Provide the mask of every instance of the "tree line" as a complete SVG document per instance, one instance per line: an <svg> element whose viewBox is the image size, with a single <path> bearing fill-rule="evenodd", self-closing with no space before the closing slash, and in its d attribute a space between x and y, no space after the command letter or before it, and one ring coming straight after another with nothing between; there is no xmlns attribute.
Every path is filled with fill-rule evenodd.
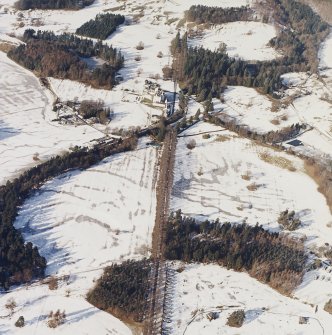
<svg viewBox="0 0 332 335"><path fill-rule="evenodd" d="M284 63L293 63L302 64L307 63L308 71L316 72L318 67L318 50L321 44L329 33L330 29L328 24L322 20L320 16L313 11L311 7L301 2L293 0L268 0L268 4L272 9L273 20L286 27L285 29L281 29L277 36L270 41L270 45L278 49L281 49L285 55Z"/></svg>
<svg viewBox="0 0 332 335"><path fill-rule="evenodd" d="M105 310L110 312L117 317L130 319L136 322L142 322L146 305L146 301L148 297L149 286L148 281L151 270L151 260L142 260L140 261L126 261L119 265L114 264L104 269L104 273L98 280L94 288L87 294L87 300L93 305L102 310Z"/></svg>
<svg viewBox="0 0 332 335"><path fill-rule="evenodd" d="M46 259L40 256L37 248L30 243L25 244L21 232L17 230L14 226L15 219L18 213L19 208L32 192L48 180L57 176L71 169L85 169L97 163L103 159L113 154L126 151L131 150L136 146L137 140L135 136L122 140L121 138L114 142L102 145L97 145L90 149L86 147L78 148L62 156L56 156L45 162L28 170L12 181L8 181L5 185L0 187L0 287L8 289L10 285L30 281L34 276L43 276L46 265Z"/></svg>
<svg viewBox="0 0 332 335"><path fill-rule="evenodd" d="M221 24L230 22L243 21L247 21L253 19L253 10L247 6L237 7L224 8L220 7L212 7L201 5L195 5L190 7L188 11L186 11L185 16L186 20L190 22L194 22L198 24L206 23L209 24Z"/></svg>
<svg viewBox="0 0 332 335"><path fill-rule="evenodd" d="M98 39L105 39L109 36L114 32L115 32L118 26L124 23L125 19L123 15L108 13L104 14L99 14L94 18L85 23L76 30L76 34L85 36Z"/></svg>
<svg viewBox="0 0 332 335"><path fill-rule="evenodd" d="M15 7L20 10L37 9L75 9L75 10L83 8L92 4L93 4L94 0L19 0L15 3Z"/></svg>
<svg viewBox="0 0 332 335"><path fill-rule="evenodd" d="M36 72L41 76L45 77L49 76L62 79L70 79L88 83L96 87L111 88L116 84L115 78L117 71L123 67L124 59L120 51L99 41L95 43L89 39L82 39L71 34L64 33L60 35L56 35L52 32L46 31L36 31L29 29L24 32L23 40L26 44L22 44L8 52L8 56L16 62L28 69ZM89 70L87 64L81 58L99 57L107 62L100 67L93 70Z"/></svg>
<svg viewBox="0 0 332 335"><path fill-rule="evenodd" d="M252 226L245 223L241 224L221 223L217 220L213 221L207 220L201 223L192 218L183 216L180 210L175 213L172 213L166 225L165 252L166 259L175 260L181 260L187 262L215 262L230 269L238 271L246 271L253 277L267 284L285 294L289 294L301 282L307 258L302 241L296 241L278 233L274 233L264 230L260 225Z"/></svg>
<svg viewBox="0 0 332 335"><path fill-rule="evenodd" d="M265 133L261 133L250 129L249 127L238 124L236 120L229 118L225 118L223 119L219 116L215 116L204 112L204 117L205 121L212 123L219 126L226 128L231 131L235 132L241 136L263 143L268 143L274 145L293 139L298 136L301 132L308 127L304 124L296 123L276 131L269 131Z"/></svg>

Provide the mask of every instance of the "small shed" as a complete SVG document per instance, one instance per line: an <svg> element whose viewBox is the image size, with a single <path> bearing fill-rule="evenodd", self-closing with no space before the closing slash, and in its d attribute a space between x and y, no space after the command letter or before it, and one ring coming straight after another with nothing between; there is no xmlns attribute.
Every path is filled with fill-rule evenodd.
<svg viewBox="0 0 332 335"><path fill-rule="evenodd" d="M293 139L295 140L292 140L286 143L290 145L291 145L295 147L299 146L303 146L303 142L297 139Z"/></svg>

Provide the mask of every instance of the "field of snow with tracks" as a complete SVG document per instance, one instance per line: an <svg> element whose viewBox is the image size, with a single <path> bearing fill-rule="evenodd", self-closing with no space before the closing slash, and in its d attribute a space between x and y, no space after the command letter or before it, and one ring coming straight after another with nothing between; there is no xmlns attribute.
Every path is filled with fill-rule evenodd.
<svg viewBox="0 0 332 335"><path fill-rule="evenodd" d="M158 148L147 146L145 139L140 141L137 150L112 156L85 171L71 171L48 182L23 204L15 224L23 233L25 240L33 242L48 261L47 274L60 277L58 290L49 290L48 285L37 282L22 287L13 287L9 293L0 294L0 333L5 335L92 334L126 335L138 333L117 318L90 305L84 297L102 272L102 268L112 263L149 256L155 216L156 196L155 185L158 174ZM150 125L154 117L162 115L162 111L140 101L145 79L157 78L161 86L171 90L174 84L161 80L162 68L172 62L169 47L178 29L185 30L178 24L191 5L203 4L198 0L145 1L96 0L94 4L79 11L47 10L15 11L12 0L0 0L0 42L21 43L17 38L28 28L50 30L56 33L75 32L76 28L99 13L111 11L126 16L126 23L104 42L121 49L125 57L125 66L120 72L125 80L112 91L98 90L76 82L49 78L52 90L62 100L102 99L115 114L109 125L79 126L62 125L51 120L56 117L51 107L55 97L41 84L36 76L8 59L0 50L0 185L15 177L24 170L76 145L87 145L107 132ZM181 209L183 213L201 219L207 218L235 222L259 223L273 231L280 231L277 221L279 213L287 208L298 212L303 223L293 235L307 238L305 245L315 251L332 241L332 217L323 195L317 191L317 184L306 175L302 161L298 158L257 144L219 127L200 122L182 134L178 139L170 210ZM176 270L181 264L175 262L171 295L174 295L170 323L172 334L316 334L328 334L332 326L332 317L322 310L325 302L332 297L332 267L328 266L306 273L303 282L291 297L285 297L244 273L238 273L213 265L185 265L182 272ZM285 74L282 79L287 86L283 99L276 101L254 89L242 87L228 87L223 96L224 103L214 98L215 112L222 113L261 133L298 123L307 123L311 129L298 137L304 145L293 149L317 158L327 158L332 155L332 32L320 50L320 76L301 73ZM230 56L251 60L271 60L281 55L266 44L276 33L275 27L258 22L235 22L206 30L200 39L191 40L191 44L216 50L221 42L225 43ZM226 326L226 319L234 307L246 310L246 319L242 328L236 329ZM66 324L54 329L47 328L47 314L57 309L66 310ZM252 5L252 0L206 0L203 5L226 7ZM5 305L11 297L18 304L11 317ZM193 115L203 105L191 99L188 114ZM13 323L23 314L27 323L24 328L16 328ZM218 320L207 321L206 314L211 310L220 312ZM300 325L298 316L309 316L309 324ZM195 139L196 147L189 151L186 144ZM141 52L135 48L140 41L145 45Z"/></svg>

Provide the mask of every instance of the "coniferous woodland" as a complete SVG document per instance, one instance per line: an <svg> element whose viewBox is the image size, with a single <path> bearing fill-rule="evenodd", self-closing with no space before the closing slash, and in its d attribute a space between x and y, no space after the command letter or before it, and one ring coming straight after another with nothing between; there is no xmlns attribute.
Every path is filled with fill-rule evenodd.
<svg viewBox="0 0 332 335"><path fill-rule="evenodd" d="M117 265L116 264L106 268L101 278L97 282L95 287L88 293L87 300L93 305L100 309L108 311L115 315L115 316L128 318L137 322L143 322L143 311L144 311L149 288L148 281L151 268L151 262L148 260L143 260L141 261L127 261L121 264Z"/></svg>
<svg viewBox="0 0 332 335"><path fill-rule="evenodd" d="M198 24L206 23L209 24L221 24L230 22L243 21L247 21L253 18L253 10L250 8L245 6L239 7L222 8L220 7L210 7L202 5L195 5L190 7L188 11L186 11L185 16L186 20L190 22L194 22Z"/></svg>
<svg viewBox="0 0 332 335"><path fill-rule="evenodd" d="M94 0L20 0L15 3L16 8L20 10L37 9L73 9L77 10L93 4Z"/></svg>
<svg viewBox="0 0 332 335"><path fill-rule="evenodd" d="M98 39L105 39L114 32L115 32L118 26L124 23L125 19L123 15L107 13L105 14L99 14L94 18L85 23L76 30L76 34L85 36Z"/></svg>
<svg viewBox="0 0 332 335"><path fill-rule="evenodd" d="M22 44L8 52L8 56L16 62L28 69L34 71L39 75L45 77L49 76L62 79L70 79L88 83L95 87L111 88L116 84L115 77L117 72L123 65L124 59L120 51L99 41L95 43L89 39L82 39L73 35L65 33L61 35L56 35L52 32L46 31L38 31L36 32L32 29L27 29L23 35L23 39L26 44ZM100 67L89 70L87 64L80 58L88 58L90 57L99 57L107 62Z"/></svg>
<svg viewBox="0 0 332 335"><path fill-rule="evenodd" d="M196 222L193 218L182 216L180 210L170 216L166 227L165 258L172 260L181 260L187 262L215 262L230 269L238 271L246 271L253 277L267 284L285 294L289 294L301 281L307 259L302 242L293 240L277 233L268 232L260 226L250 226L246 224L234 224L226 223L222 224L218 221L205 221L201 223Z"/></svg>
<svg viewBox="0 0 332 335"><path fill-rule="evenodd" d="M0 287L8 289L10 285L30 281L33 277L43 275L46 264L45 258L40 256L37 247L33 247L31 243L25 243L20 232L16 230L13 224L18 213L19 208L31 193L31 191L37 189L48 180L72 169L85 169L113 154L133 149L137 142L136 137L131 137L124 140L120 139L115 142L108 144L96 146L90 149L86 148L79 148L62 156L57 156L52 158L48 161L30 169L17 178L12 181L8 181L5 185L0 187Z"/></svg>
<svg viewBox="0 0 332 335"><path fill-rule="evenodd" d="M255 132L257 131L252 130L247 126L240 125L233 119L224 119L216 115L212 115L205 113L204 117L206 121L226 128L231 131L235 132L241 136L264 143L268 143L274 145L290 140L294 138L299 135L301 131L305 130L308 127L304 124L295 123L290 126L287 126L279 130L275 131L269 131L265 133Z"/></svg>
<svg viewBox="0 0 332 335"><path fill-rule="evenodd" d="M317 71L317 54L319 45L325 38L329 32L329 27L309 6L293 0L278 0L269 2L275 12L274 19L285 27L279 32L277 37L270 41L271 46L281 50L282 57L269 61L261 61L253 62L230 58L224 50L211 51L203 48L189 48L187 42L187 33L182 38L178 33L171 46L171 51L174 56L173 67L173 72L164 70L165 76L174 76L190 94L197 94L200 101L206 100L210 93L217 98L227 85L239 85L259 88L265 93L272 94L282 88L281 75L288 72L294 72L309 71L313 73ZM194 18L204 17L213 10L203 6L197 6L192 9Z"/></svg>

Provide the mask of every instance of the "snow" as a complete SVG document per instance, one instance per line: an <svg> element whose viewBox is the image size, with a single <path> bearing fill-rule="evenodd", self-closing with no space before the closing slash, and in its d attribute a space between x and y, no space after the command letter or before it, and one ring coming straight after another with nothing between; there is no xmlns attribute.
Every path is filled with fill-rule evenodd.
<svg viewBox="0 0 332 335"><path fill-rule="evenodd" d="M235 118L238 124L245 126L260 133L265 133L269 131L276 131L298 122L298 118L295 112L286 112L282 109L272 113L272 108L273 106L272 101L268 96L258 93L258 91L252 88L248 88L241 86L229 86L223 94L224 102L222 105L216 98L213 102L216 113L221 110L221 115L225 115L231 118Z"/></svg>
<svg viewBox="0 0 332 335"><path fill-rule="evenodd" d="M214 51L218 49L221 42L226 44L226 50L229 56L239 58L246 60L253 60L264 61L271 60L281 55L277 51L268 45L268 43L272 38L276 36L276 30L274 26L258 22L232 22L226 24L218 25L214 28L204 31L202 37L189 40L189 44L193 46L203 47Z"/></svg>
<svg viewBox="0 0 332 335"><path fill-rule="evenodd" d="M179 273L175 271L174 288L172 293L176 296L173 303L172 334L233 334L255 334L260 335L299 334L303 335L320 334L326 333L332 326L332 321L330 316L319 308L315 314L315 307L281 295L267 286L250 277L245 273L238 273L231 270L227 270L217 265L206 265L192 264L184 267L183 271ZM234 311L242 308L245 312L245 321L241 328L233 328L226 325L228 316ZM209 321L206 316L209 311L219 312L219 317L215 320ZM299 316L309 317L309 324L299 324ZM173 269L181 268L181 263L174 263Z"/></svg>
<svg viewBox="0 0 332 335"><path fill-rule="evenodd" d="M284 81L288 84L289 88L285 91L286 95L284 99L286 101L286 107L283 111L287 116L292 115L292 121L306 124L313 129L298 137L304 144L304 148L297 148L296 150L308 155L312 155L317 157L322 156L331 156L332 150L332 109L331 104L332 92L330 82L332 77L319 77L316 75L306 75L302 73L296 74L292 73L283 76ZM287 102L290 97L291 103Z"/></svg>
<svg viewBox="0 0 332 335"><path fill-rule="evenodd" d="M15 288L9 294L0 295L0 334L130 334L131 330L118 319L91 306L85 299L86 294L107 264L128 259L139 259L149 255L155 214L155 187L158 151L141 141L138 150L113 156L87 170L67 173L49 182L25 202L15 223L23 232L25 240L34 242L48 261L47 274L70 275L69 279L60 281L58 290L50 291L46 285L33 284ZM94 89L86 85L68 80L49 78L52 88L61 100L102 99L115 113L108 126L96 125L97 130L87 126L66 126L50 121L56 117L51 109L54 97L42 87L35 76L10 60L0 51L0 167L0 184L18 175L21 171L73 146L89 144L91 140L105 136L98 130L113 132L120 128L144 127L153 123L153 115L161 115L162 111L140 101L145 79L162 75L162 67L171 64L169 46L187 9L203 2L198 0L142 1L96 0L94 4L79 11L34 10L21 12L13 9L14 0L0 0L0 42L21 43L17 38L27 28L51 30L56 33L71 32L97 14L109 10L126 15L126 22L104 42L121 49L125 57L125 67L119 72L125 80L111 91ZM306 247L315 251L332 240L332 217L324 197L317 190L317 185L304 172L303 162L296 157L261 146L219 127L200 122L183 134L187 135L208 132L212 136L207 140L200 135L179 138L176 154L174 188L170 207L200 219L207 218L235 222L259 223L273 231L281 230L276 221L280 212L288 208L299 212L303 224L293 235L307 237ZM218 320L208 322L204 313L188 326L186 334L320 334L321 330L314 318L306 325L298 325L298 315L317 317L327 332L331 327L331 317L322 311L323 304L332 296L332 268L328 267L306 273L302 284L294 293L295 299L284 297L245 274L233 272L214 265L191 264L176 276L173 324L174 334L182 334L195 308L209 309L221 305L241 305L246 311L246 321L243 327L235 330L224 325L231 310L222 311ZM305 145L294 150L322 159L332 155L331 87L332 81L332 33L320 49L320 77L303 73L283 74L283 81L289 87L280 102L283 107L272 112L275 101L251 88L229 87L224 94L225 104L214 98L215 113L222 113L259 132L277 130L294 123L306 123L314 128L298 137ZM266 44L276 35L275 27L259 22L234 22L205 30L202 39L191 40L191 44L215 50L221 42L226 43L228 55L249 60L271 60L282 55ZM58 308L67 312L67 323L51 331L46 324L47 313ZM226 7L252 5L252 0L206 0L203 5ZM12 296L18 304L14 316L2 318L7 312L4 304ZM188 118L203 106L190 98ZM13 326L19 315L24 315L27 325L21 329ZM173 82L156 79L164 89L173 90ZM185 145L193 138L197 146L191 151ZM140 51L135 48L141 40L145 48ZM252 183L257 183L257 191L247 189ZM266 154L275 164L261 160ZM319 305L317 315L310 303ZM242 179L247 173L250 180ZM156 57L161 50L163 57Z"/></svg>
<svg viewBox="0 0 332 335"><path fill-rule="evenodd" d="M280 212L286 209L294 210L299 213L303 224L295 233L299 236L307 236L307 246L311 248L329 243L332 238L332 217L323 195L317 191L317 186L313 180L305 174L302 161L296 157L261 146L219 127L204 123L198 123L183 134L187 135L208 132L211 137L205 140L201 135L179 138L176 153L175 173L171 203L171 210L181 209L184 214L198 218L220 219L221 221L240 222L245 219L248 223L253 225L257 222L267 229L278 231L279 227L277 220ZM190 151L186 145L193 138L196 142L196 147ZM257 190L249 190L251 185L257 185Z"/></svg>
<svg viewBox="0 0 332 335"><path fill-rule="evenodd" d="M14 225L22 230L25 240L30 241L37 245L40 252L48 260L47 274L60 276L69 275L69 279L62 281L59 290L51 291L45 286L29 286L23 295L20 288L0 297L1 310L8 298L13 297L18 304L20 310L11 318L2 320L0 328L1 334L32 334L45 334L49 332L44 317L52 309L65 309L68 316L66 324L56 331L62 334L90 334L94 332L106 334L130 334L129 329L113 317L95 308L86 302L85 295L93 285L94 280L100 276L103 268L113 262L120 262L127 259L139 259L149 256L155 215L156 197L155 191L157 148L147 147L145 141L140 141L138 150L115 155L105 159L100 163L84 171L69 172L47 183L25 202ZM13 325L19 315L24 315L27 325L21 330ZM70 290L70 298L66 297L67 290Z"/></svg>

